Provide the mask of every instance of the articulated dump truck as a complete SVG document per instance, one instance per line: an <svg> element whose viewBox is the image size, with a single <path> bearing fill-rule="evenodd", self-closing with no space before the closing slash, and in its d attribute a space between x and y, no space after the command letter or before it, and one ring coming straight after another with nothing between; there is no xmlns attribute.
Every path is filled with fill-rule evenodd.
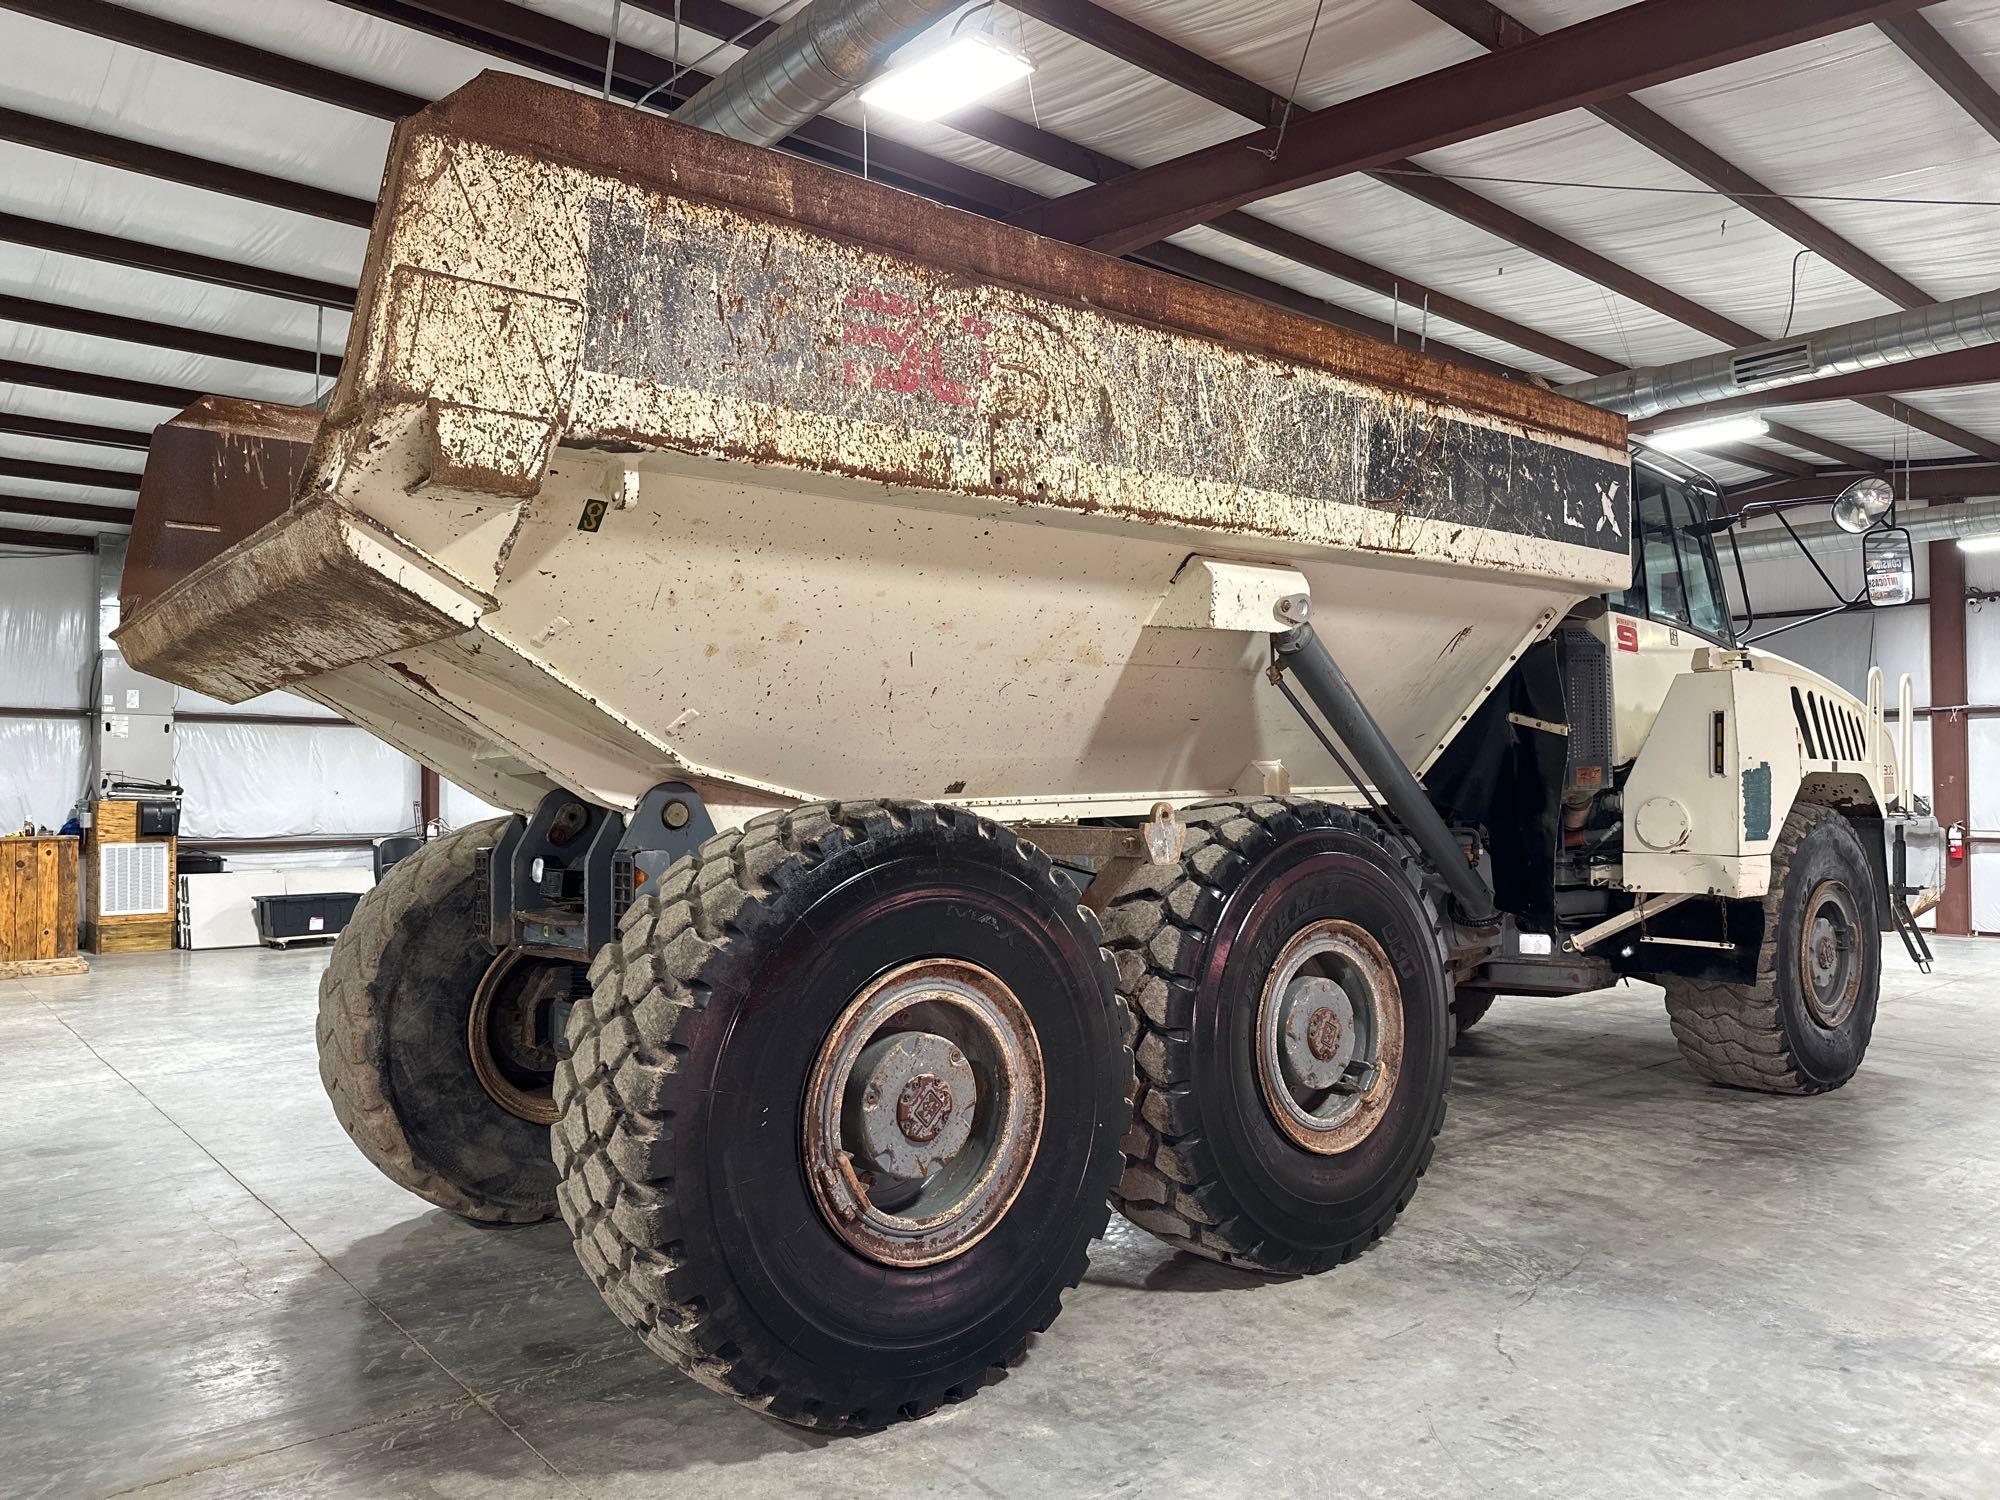
<svg viewBox="0 0 2000 1500"><path fill-rule="evenodd" d="M145 481L119 644L136 667L232 701L282 687L327 705L514 816L445 832L385 876L331 952L318 1024L324 1082L352 1139L395 1182L470 1220L562 1219L609 1308L684 1372L779 1419L827 1429L871 1427L964 1398L1050 1324L1112 1209L1176 1247L1256 1272L1318 1273L1368 1249L1410 1200L1445 1117L1448 1047L1498 993L1567 995L1636 975L1664 985L1671 1028L1697 1074L1738 1088L1816 1095L1855 1073L1875 1020L1883 934L1924 898L1933 839L1881 707L1734 638L1714 548L1713 485L1628 447L1622 417L577 93L489 74L398 129L344 363L324 415L209 401L161 431Z"/></svg>

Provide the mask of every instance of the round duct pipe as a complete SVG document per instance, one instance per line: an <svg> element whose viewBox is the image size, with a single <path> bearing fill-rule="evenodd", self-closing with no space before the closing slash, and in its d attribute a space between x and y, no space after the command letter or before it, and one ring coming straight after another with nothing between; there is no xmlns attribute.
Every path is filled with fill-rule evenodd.
<svg viewBox="0 0 2000 1500"><path fill-rule="evenodd" d="M1901 523L1916 543L2000 535L2000 497L1934 507L1913 513ZM1745 564L1782 557L1798 557L1797 545L1781 526L1736 537L1737 550ZM1808 548L1819 554L1859 549L1863 533L1848 532L1828 522L1795 528Z"/></svg>
<svg viewBox="0 0 2000 1500"><path fill-rule="evenodd" d="M754 144L772 146L875 77L898 49L964 0L816 0L696 94L673 117L676 121Z"/></svg>
<svg viewBox="0 0 2000 1500"><path fill-rule="evenodd" d="M1563 394L1637 419L1744 395L2000 342L2000 289L1946 302L1683 361L1625 371L1561 387Z"/></svg>

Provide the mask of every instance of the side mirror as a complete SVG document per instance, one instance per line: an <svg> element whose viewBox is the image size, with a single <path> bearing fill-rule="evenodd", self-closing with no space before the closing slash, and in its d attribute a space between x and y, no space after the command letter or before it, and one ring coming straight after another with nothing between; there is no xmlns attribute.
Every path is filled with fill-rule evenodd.
<svg viewBox="0 0 2000 1500"><path fill-rule="evenodd" d="M1902 527L1878 527L1864 533L1862 540L1863 563L1869 604L1876 607L1908 604L1915 598L1915 577L1913 545L1910 533Z"/></svg>

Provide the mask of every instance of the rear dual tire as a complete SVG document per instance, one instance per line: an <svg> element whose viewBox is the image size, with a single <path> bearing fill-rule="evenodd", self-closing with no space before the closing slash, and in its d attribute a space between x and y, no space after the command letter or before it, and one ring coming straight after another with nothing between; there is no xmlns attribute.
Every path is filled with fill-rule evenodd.
<svg viewBox="0 0 2000 1500"><path fill-rule="evenodd" d="M1305 799L1262 799L1191 809L1180 863L1142 868L1104 906L1106 932L1136 1024L1139 1091L1114 1204L1126 1217L1174 1246L1236 1266L1280 1274L1317 1273L1352 1258L1380 1238L1412 1198L1445 1115L1450 998L1439 896L1413 848L1361 814Z"/></svg>
<svg viewBox="0 0 2000 1500"><path fill-rule="evenodd" d="M516 962L501 972L484 940L486 924L477 864L504 824L491 820L434 839L394 867L362 898L335 944L321 982L317 1036L321 1077L337 1118L364 1155L390 1179L425 1200L478 1224L525 1224L554 1215L556 1174L548 1155L549 1089L555 1065L548 1010L557 989L567 992L569 967Z"/></svg>
<svg viewBox="0 0 2000 1500"><path fill-rule="evenodd" d="M827 1429L871 1429L968 1396L1052 1321L1106 1220L1131 1076L1127 1032L1096 922L1046 855L1002 828L957 809L903 801L806 805L717 836L646 889L592 967L593 997L576 1008L556 1081L558 1198L581 1261L610 1308L658 1353L702 1383L792 1423ZM905 1154L924 1156L925 1187L905 1189Z"/></svg>

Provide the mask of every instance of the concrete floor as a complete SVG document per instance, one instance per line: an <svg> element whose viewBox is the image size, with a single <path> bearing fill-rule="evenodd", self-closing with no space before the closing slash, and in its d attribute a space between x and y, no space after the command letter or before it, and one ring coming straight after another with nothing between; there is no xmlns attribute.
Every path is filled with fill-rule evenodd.
<svg viewBox="0 0 2000 1500"><path fill-rule="evenodd" d="M935 1419L863 1438L823 1440L773 1424L682 1380L616 1326L574 1264L563 1227L483 1232L430 1208L378 1178L336 1126L315 1075L311 1016L323 953L260 951L107 957L87 977L0 982L0 1492L17 1496L329 1494L785 1496L1068 1495L1992 1495L2000 1492L2000 1050L1991 1003L2000 984L2000 942L1948 942L1928 979L1894 956L1873 1053L1855 1084L1822 1100L1773 1099L1706 1088L1680 1067L1656 992L1638 987L1565 1002L1506 1000L1460 1046L1453 1110L1430 1177L1391 1239L1356 1265L1314 1280L1266 1283L1175 1254L1118 1221L1057 1325L1008 1379Z"/></svg>

